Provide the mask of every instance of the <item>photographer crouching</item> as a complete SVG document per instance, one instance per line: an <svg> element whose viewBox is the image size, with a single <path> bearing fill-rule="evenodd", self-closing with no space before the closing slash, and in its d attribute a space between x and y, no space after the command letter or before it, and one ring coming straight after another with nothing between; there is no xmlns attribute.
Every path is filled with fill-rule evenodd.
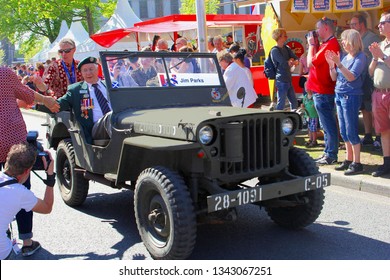
<svg viewBox="0 0 390 280"><path fill-rule="evenodd" d="M47 157L43 156L37 159L38 150L35 146L27 143L17 144L12 146L8 154L6 159L4 171L0 173L0 259L14 259L16 254L13 249L12 241L7 236L8 227L18 212L22 209L48 215L52 210L53 203L54 199L53 188L55 184L54 162L49 151L45 151L49 159L49 163L46 159ZM47 178L43 180L46 185L46 190L43 200L36 197L32 192L22 185L30 175L30 172L37 161L41 161L46 172ZM35 251L41 247L39 243L32 240L31 249Z"/></svg>

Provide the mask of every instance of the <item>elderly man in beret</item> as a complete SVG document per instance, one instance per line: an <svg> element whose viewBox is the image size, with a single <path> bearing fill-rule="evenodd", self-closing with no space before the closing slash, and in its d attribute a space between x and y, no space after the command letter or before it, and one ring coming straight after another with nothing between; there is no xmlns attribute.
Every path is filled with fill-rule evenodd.
<svg viewBox="0 0 390 280"><path fill-rule="evenodd" d="M100 80L98 76L98 68L97 59L94 57L87 57L78 63L78 69L82 74L84 81L70 85L66 94L57 100L60 106L60 111L69 111L73 110L75 116L77 120L82 127L86 138L87 143L92 144L94 140L110 139L110 113L112 109L107 97L107 90L104 81ZM39 108L40 111L49 112L46 108Z"/></svg>

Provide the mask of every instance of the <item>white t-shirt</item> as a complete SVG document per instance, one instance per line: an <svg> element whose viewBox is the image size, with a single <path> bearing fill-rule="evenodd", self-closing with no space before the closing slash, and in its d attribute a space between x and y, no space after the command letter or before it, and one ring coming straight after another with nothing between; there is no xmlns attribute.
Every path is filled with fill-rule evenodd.
<svg viewBox="0 0 390 280"><path fill-rule="evenodd" d="M31 211L33 207L38 203L38 199L31 191L26 188L21 184L15 183L16 184L7 185L0 188L0 254L0 259L2 260L6 258L9 254L12 248L12 244L11 240L7 238L6 232L8 228L8 226L12 221L14 217L21 209L25 209L27 211ZM13 179L0 171L0 183Z"/></svg>
<svg viewBox="0 0 390 280"><path fill-rule="evenodd" d="M240 87L245 87L245 99L243 107L246 108L255 102L257 98L257 95L253 87L252 83L251 83L245 70L238 65L237 63L233 62L226 69L224 73L224 78L230 99L233 107L242 107L242 99L237 99L237 92Z"/></svg>

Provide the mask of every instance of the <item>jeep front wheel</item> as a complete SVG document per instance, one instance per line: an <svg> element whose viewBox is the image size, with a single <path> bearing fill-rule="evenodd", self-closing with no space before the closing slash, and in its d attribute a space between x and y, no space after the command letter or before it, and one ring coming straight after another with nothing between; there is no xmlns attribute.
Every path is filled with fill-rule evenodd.
<svg viewBox="0 0 390 280"><path fill-rule="evenodd" d="M283 227L291 229L299 229L307 226L313 223L317 219L321 212L324 201L324 188L319 189L281 198L281 199L286 200L299 201L304 202L300 205L291 207L266 207L266 210L270 218L277 224ZM309 176L319 173L318 168L312 158L303 150L294 147L289 150L289 172L297 176Z"/></svg>
<svg viewBox="0 0 390 280"><path fill-rule="evenodd" d="M76 171L75 157L72 143L70 139L65 139L60 142L57 148L56 167L58 183L62 199L67 205L72 206L78 206L82 204L85 200L87 196L89 187L89 181L83 177L83 174Z"/></svg>
<svg viewBox="0 0 390 280"><path fill-rule="evenodd" d="M183 178L174 172L162 167L155 167L144 170L139 176L136 184L134 196L135 214L138 230L145 246L153 258L158 259L185 259L191 254L195 244L196 236L196 220L192 201L188 189L184 182Z"/></svg>

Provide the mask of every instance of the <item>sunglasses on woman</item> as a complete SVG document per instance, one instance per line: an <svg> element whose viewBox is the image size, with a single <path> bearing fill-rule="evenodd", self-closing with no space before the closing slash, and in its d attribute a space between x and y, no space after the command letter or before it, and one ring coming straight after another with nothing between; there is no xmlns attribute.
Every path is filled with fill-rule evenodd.
<svg viewBox="0 0 390 280"><path fill-rule="evenodd" d="M70 48L66 49L60 49L59 48L58 53L69 53L75 48Z"/></svg>

